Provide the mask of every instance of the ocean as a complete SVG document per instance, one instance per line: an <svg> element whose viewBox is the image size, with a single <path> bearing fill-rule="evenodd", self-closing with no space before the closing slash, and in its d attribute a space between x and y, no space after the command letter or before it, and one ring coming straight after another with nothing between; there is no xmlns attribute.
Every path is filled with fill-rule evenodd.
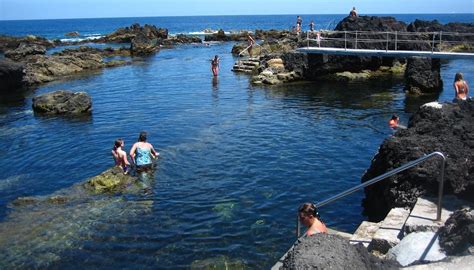
<svg viewBox="0 0 474 270"><path fill-rule="evenodd" d="M456 72L463 71L468 82L474 81L474 66L470 60L444 61L440 72L445 86L439 96L416 99L405 97L403 79L395 77L380 81L344 83L330 82L301 82L272 87L250 85L249 76L230 72L236 59L230 53L234 42L202 46L194 44L165 49L150 57L133 59L130 65L82 74L72 78L53 82L16 93L0 95L0 230L0 269L50 268L55 269L113 268L162 269L197 269L214 264L259 269L270 268L295 241L295 222L298 205L307 201L317 202L357 184L383 141L392 134L386 123L393 113L399 114L404 125L419 105L429 101L450 101L453 97L452 82ZM222 16L0 21L0 34L19 36L34 35L66 40L65 32L80 32L78 39L93 39L134 23L151 24L169 29L171 34L183 33L201 35L206 29L232 31L263 29L290 29L297 15L275 15L271 16ZM113 165L110 151L116 138L123 138L128 151L142 129L148 132L149 140L162 155L156 171L132 193L88 197L80 204L59 204L13 207L11 203L18 197L33 196L37 198L70 189L74 185L100 173ZM93 116L82 118L46 117L35 115L31 109L32 97L61 89L87 92L93 99ZM320 213L329 227L352 233L363 219L361 204L364 192L359 192L320 209ZM450 22L473 22L473 14L395 14L395 18L409 23L417 19ZM302 15L304 27L313 19L319 29L332 29L346 15ZM209 60L217 53L221 58L221 72L217 80L210 75Z"/></svg>

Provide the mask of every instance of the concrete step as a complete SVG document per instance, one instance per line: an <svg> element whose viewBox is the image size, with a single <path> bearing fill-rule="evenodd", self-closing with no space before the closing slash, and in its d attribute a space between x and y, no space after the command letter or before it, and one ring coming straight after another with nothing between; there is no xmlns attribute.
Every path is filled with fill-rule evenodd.
<svg viewBox="0 0 474 270"><path fill-rule="evenodd" d="M362 244L366 247L368 247L373 238L373 237L376 232L380 227L380 223L376 223L365 221L363 221L354 233L350 239L350 243L353 244L357 244L361 243Z"/></svg>
<svg viewBox="0 0 474 270"><path fill-rule="evenodd" d="M373 238L368 247L369 250L381 252L383 254L387 253L390 248L398 244L403 237L404 231L403 231L405 223L411 211L403 208L393 208L381 223L379 228L373 236Z"/></svg>
<svg viewBox="0 0 474 270"><path fill-rule="evenodd" d="M406 222L405 231L407 234L412 232L427 231L437 231L445 222L453 212L453 211L462 207L463 206L470 206L470 202L463 201L453 196L449 195L443 197L442 208L441 220L439 221L436 220L437 212L437 198L423 197L418 198L416 203L411 213Z"/></svg>

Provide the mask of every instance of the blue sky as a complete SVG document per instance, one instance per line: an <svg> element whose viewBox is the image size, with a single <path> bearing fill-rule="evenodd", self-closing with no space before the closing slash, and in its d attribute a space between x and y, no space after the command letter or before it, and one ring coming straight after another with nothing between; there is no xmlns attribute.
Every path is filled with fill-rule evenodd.
<svg viewBox="0 0 474 270"><path fill-rule="evenodd" d="M355 1L341 0L216 0L80 0L0 0L0 20L29 19L85 18L120 17L165 16L210 15L242 15L265 14L346 14L354 5L361 14L392 14L415 13L474 13L474 0L361 0Z"/></svg>

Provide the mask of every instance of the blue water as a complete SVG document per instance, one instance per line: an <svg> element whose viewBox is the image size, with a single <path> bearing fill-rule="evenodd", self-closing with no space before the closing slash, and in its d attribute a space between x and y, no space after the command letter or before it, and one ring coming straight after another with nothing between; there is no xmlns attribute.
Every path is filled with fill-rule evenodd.
<svg viewBox="0 0 474 270"><path fill-rule="evenodd" d="M357 184L383 140L392 133L386 122L393 113L398 113L405 124L415 108L426 100L407 100L400 79L363 83L298 83L275 87L254 87L249 84L249 77L230 72L235 60L230 53L233 43L224 43L208 47L187 45L161 51L150 58L135 59L131 65L81 75L71 80L54 82L17 94L0 96L0 216L0 268L130 268L145 269L168 268L188 268L199 261L226 256L229 260L238 261L251 269L269 268L294 242L296 208L301 202L317 201ZM142 129L148 131L150 141L162 154L158 169L148 184L152 192L100 197L95 200L71 208L23 213L6 205L18 197L48 195L98 174L113 165L110 150L115 138L124 138L128 151ZM0 22L0 33L17 35L32 34L56 38L70 31L102 34L135 22L155 24L175 32L201 31L206 28L229 30L263 28L285 28L293 22L294 16L227 16L211 17L140 18ZM31 109L31 97L60 89L87 92L93 99L92 117L77 119L35 116ZM319 210L328 226L352 232L363 219L360 204L363 194L360 192ZM441 71L445 86L438 100L445 101L453 99L452 82L455 72L464 71L467 81L474 81L474 66L471 61L456 60L444 63ZM434 15L395 15L410 22L416 18L464 21L470 20L472 16ZM217 54L221 56L221 72L217 81L212 78L208 60ZM326 24L340 19L340 15L314 15Z"/></svg>

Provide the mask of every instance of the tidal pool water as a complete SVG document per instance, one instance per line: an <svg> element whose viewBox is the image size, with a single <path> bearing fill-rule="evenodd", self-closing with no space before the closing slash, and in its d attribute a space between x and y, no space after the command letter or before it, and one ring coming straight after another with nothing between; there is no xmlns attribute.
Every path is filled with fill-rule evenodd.
<svg viewBox="0 0 474 270"><path fill-rule="evenodd" d="M273 87L257 87L249 85L249 76L230 72L235 59L229 54L233 44L225 43L208 47L188 45L164 50L149 58L134 59L131 65L108 69L41 86L37 89L0 96L0 268L103 269L157 269L195 268L218 263L253 269L269 268L291 245L295 239L296 210L299 204L308 201L319 201L357 184L383 140L393 132L387 126L388 117L397 112L405 124L411 113L427 99L406 99L400 77L359 83L306 82ZM162 155L155 173L147 184L151 191L109 195L95 195L69 203L19 207L12 206L11 201L22 196L45 196L58 192L69 192L72 186L107 169L113 164L110 151L116 138L123 138L128 151L142 129L148 132L149 140ZM60 89L88 92L93 100L93 114L89 117L74 118L37 116L31 109L31 97ZM364 218L360 204L363 191L319 209L329 227L352 232ZM442 71L445 87L438 100L445 101L452 99L451 83L456 71L464 71L469 82L474 70L469 61L458 60L444 63ZM210 60L216 54L221 56L221 70L218 80L211 77Z"/></svg>

